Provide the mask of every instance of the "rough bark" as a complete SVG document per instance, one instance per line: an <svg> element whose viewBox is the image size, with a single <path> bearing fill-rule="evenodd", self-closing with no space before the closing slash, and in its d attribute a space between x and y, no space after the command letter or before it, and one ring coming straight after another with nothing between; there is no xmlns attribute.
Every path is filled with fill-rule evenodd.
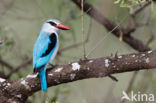
<svg viewBox="0 0 156 103"><path fill-rule="evenodd" d="M52 69L47 69L47 77L48 87L70 82L89 78L98 78L105 77L111 74L121 73L125 72L136 71L145 69L149 69L156 68L156 62L155 64L156 58L156 49L152 51L143 52L139 53L135 53L124 55L116 56L118 55L108 57L104 57L95 59L87 60L82 60L75 62L58 66ZM18 80L12 81L10 81L0 78L0 98L2 103L14 103L12 102L19 103L24 103L28 97L32 95L34 93L40 90L40 82L39 78L37 74L30 74Z"/></svg>

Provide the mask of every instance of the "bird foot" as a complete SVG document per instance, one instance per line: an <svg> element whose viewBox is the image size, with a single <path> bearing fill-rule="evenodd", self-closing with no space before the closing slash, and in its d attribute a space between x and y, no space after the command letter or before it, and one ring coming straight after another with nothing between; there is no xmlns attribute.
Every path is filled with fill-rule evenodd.
<svg viewBox="0 0 156 103"><path fill-rule="evenodd" d="M80 61L89 61L89 59L85 56L84 58L80 58Z"/></svg>
<svg viewBox="0 0 156 103"><path fill-rule="evenodd" d="M50 63L48 65L52 66L48 68L46 68L46 71L48 72L54 68L58 66L59 65L54 65Z"/></svg>
<svg viewBox="0 0 156 103"><path fill-rule="evenodd" d="M58 65L54 65L50 63L48 64L50 65L52 69L56 67Z"/></svg>

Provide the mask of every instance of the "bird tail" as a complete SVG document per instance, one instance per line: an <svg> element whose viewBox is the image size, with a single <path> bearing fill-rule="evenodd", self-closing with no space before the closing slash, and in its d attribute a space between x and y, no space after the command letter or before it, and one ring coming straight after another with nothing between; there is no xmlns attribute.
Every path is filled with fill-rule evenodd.
<svg viewBox="0 0 156 103"><path fill-rule="evenodd" d="M42 91L46 91L47 89L47 85L46 76L46 72L44 68L42 68L39 72L40 79L41 85L41 89Z"/></svg>

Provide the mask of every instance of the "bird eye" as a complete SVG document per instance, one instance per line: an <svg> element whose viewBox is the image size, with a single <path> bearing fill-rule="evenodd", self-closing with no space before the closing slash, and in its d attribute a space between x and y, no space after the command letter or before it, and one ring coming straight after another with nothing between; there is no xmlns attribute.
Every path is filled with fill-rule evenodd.
<svg viewBox="0 0 156 103"><path fill-rule="evenodd" d="M56 26L57 24L53 22L49 21L51 22L47 22L49 23L53 26Z"/></svg>

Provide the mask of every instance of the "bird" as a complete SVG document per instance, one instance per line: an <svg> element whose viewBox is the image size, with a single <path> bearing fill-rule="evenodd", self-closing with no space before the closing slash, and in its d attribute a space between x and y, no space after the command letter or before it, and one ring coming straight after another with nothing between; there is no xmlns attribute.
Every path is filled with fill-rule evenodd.
<svg viewBox="0 0 156 103"><path fill-rule="evenodd" d="M33 50L33 65L34 73L36 73L38 72L39 74L41 86L41 90L44 91L48 90L47 89L46 71L47 64L48 66L49 64L53 66L52 63L52 62L56 55L58 51L59 45L58 32L57 34L58 30L70 30L70 28L66 26L63 25L59 20L55 19L49 19L45 21L41 28L40 33L34 45Z"/></svg>

